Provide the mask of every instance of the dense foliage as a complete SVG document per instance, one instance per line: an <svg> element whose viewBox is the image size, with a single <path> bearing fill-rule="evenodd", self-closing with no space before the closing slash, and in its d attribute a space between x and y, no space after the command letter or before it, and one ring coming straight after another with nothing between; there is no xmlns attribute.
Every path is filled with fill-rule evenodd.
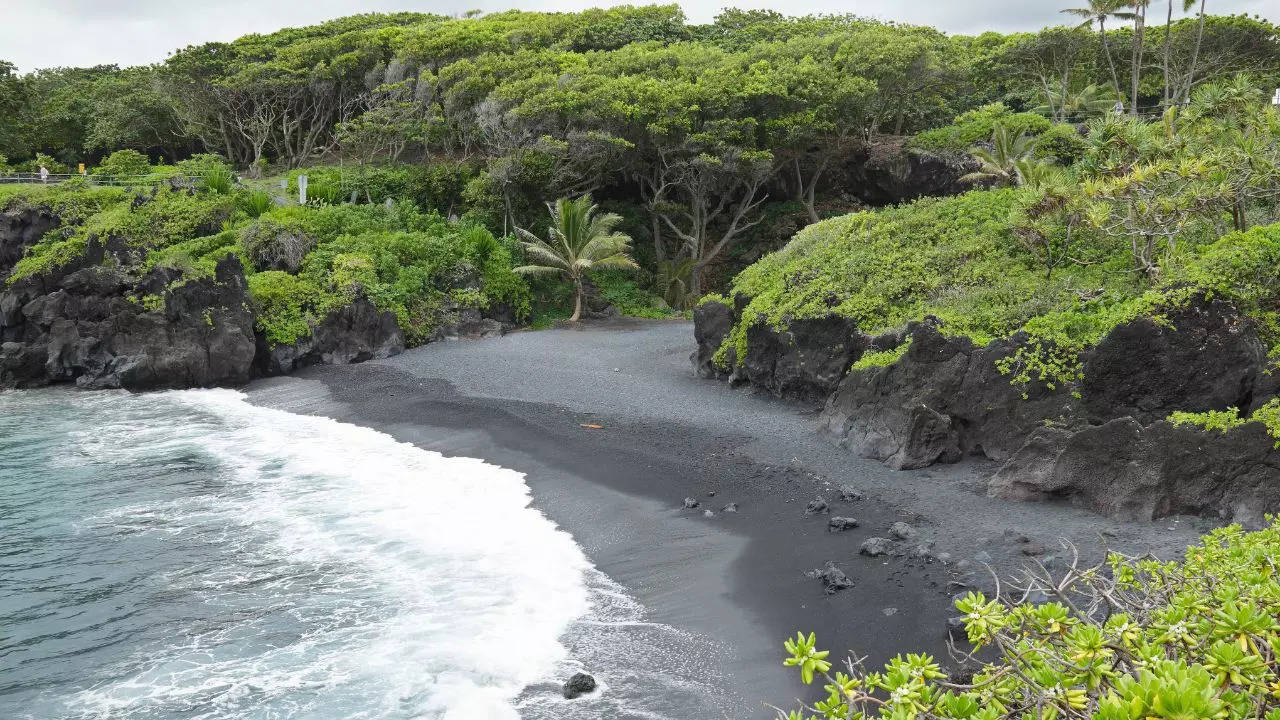
<svg viewBox="0 0 1280 720"><path fill-rule="evenodd" d="M306 337L332 311L364 298L378 309L394 313L410 345L422 344L459 308L496 309L499 305L520 320L530 312L526 282L512 272L514 246L494 237L484 226L468 221L452 221L403 201L389 205L277 206L268 197L266 208L259 204L264 193L238 188L223 192L207 187L200 190L164 187L142 192L82 184L43 188L8 186L0 193L0 208L27 202L49 206L61 217L63 224L26 252L7 280L11 284L70 263L84 254L91 236L120 240L141 258L141 269L166 268L177 272L173 285L212 275L218 261L232 254L243 262L260 329L270 344L290 344ZM155 309L159 297L134 298L147 309Z"/></svg>
<svg viewBox="0 0 1280 720"><path fill-rule="evenodd" d="M1123 720L1213 718L1267 718L1280 717L1280 660L1280 627L1275 612L1280 590L1273 559L1280 550L1280 522L1252 534L1233 526L1211 532L1178 563L1112 554L1101 565L1085 567L1075 563L1059 577L1034 569L997 599L971 592L956 602L969 641L987 662L971 656L968 662L980 666L970 679L950 678L930 655L900 655L876 672L851 662L845 671L833 672L828 653L817 649L814 634L787 641L786 665L798 667L806 684L816 676L826 679L826 696L805 711L779 712L779 718L843 720L874 717L895 719L992 720L1007 718Z"/></svg>
<svg viewBox="0 0 1280 720"><path fill-rule="evenodd" d="M1034 185L1021 173L1012 173L1023 187L991 189L832 219L805 228L790 244L739 274L731 290L751 299L718 358L726 363L730 346L743 358L748 325L785 325L789 320L835 313L853 319L870 334L933 315L948 333L966 335L981 343L1025 330L1027 341L1001 367L1015 383L1043 382L1055 389L1078 378L1079 354L1117 325L1141 314L1156 316L1200 296L1227 299L1255 321L1271 347L1280 347L1280 225L1266 225L1280 220L1280 115L1247 81L1237 80L1198 89L1189 107L1171 110L1156 121L1114 115L1091 122L1078 164L1053 168Z"/></svg>
<svg viewBox="0 0 1280 720"><path fill-rule="evenodd" d="M914 148L960 152L990 136L997 119L1014 135L1052 134L1039 153L1065 163L1077 158L1079 141L1065 124L1092 118L1122 98L1139 117L1177 104L1205 82L1248 71L1272 88L1280 74L1280 40L1274 26L1261 18L1200 16L1172 19L1157 33L1114 19L1107 33L1063 26L1032 33L949 36L932 28L889 23L846 15L789 17L771 11L727 9L710 24L689 24L675 4L560 13L512 11L455 18L415 13L357 15L313 26L186 47L154 67L51 68L19 75L11 65L0 63L0 152L14 165L29 169L37 153L65 168L129 148L159 163L200 150L220 153L248 176L331 162L313 196L329 202L407 197L446 216L468 212L501 235L536 223L546 201L592 193L605 207L623 216L659 295L681 308L750 254L736 249L748 242L778 243L764 229L785 202L810 222L853 209L843 184L848 162L879 135L922 132ZM399 162L411 169L375 167Z"/></svg>

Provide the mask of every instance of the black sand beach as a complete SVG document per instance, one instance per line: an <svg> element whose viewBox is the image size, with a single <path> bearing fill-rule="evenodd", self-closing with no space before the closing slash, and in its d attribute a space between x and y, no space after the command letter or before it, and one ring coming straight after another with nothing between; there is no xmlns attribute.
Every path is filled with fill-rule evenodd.
<svg viewBox="0 0 1280 720"><path fill-rule="evenodd" d="M982 572L984 560L1006 573L1029 559L1022 549L1038 542L1060 558L1059 537L1096 549L1102 537L1113 548L1175 556L1206 526L1190 518L1130 526L1069 507L988 499L980 490L990 467L978 460L920 471L896 472L833 446L814 431L815 410L692 376L688 357L693 348L691 323L620 321L569 329L516 333L499 339L432 344L380 362L311 368L295 376L256 382L248 388L252 402L297 412L320 414L383 430L402 440L450 455L476 457L526 473L537 507L574 535L595 564L650 609L652 619L710 638L724 649L713 661L734 699L726 717L772 717L762 702L787 706L802 691L794 672L781 667L783 639L797 630L814 631L835 656L852 650L878 663L906 651L929 651L949 665L945 647L952 595L964 589L949 582ZM899 552L873 558L858 554L864 539L887 536L893 522L910 523L919 536L896 544ZM804 572L833 561L854 581L853 587L831 594ZM860 526L843 532L828 532L830 515L852 516ZM820 496L830 504L830 513L806 514L806 503ZM838 499L842 485L859 489L866 498L849 503ZM910 557L913 547L931 542L930 558ZM685 496L700 501L696 510L682 507ZM721 510L736 502L737 513Z"/></svg>

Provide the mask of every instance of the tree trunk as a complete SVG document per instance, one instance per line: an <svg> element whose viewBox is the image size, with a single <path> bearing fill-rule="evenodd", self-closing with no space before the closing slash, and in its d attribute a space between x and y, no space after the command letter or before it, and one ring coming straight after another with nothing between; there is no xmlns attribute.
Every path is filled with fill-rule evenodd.
<svg viewBox="0 0 1280 720"><path fill-rule="evenodd" d="M1144 48L1145 12L1146 8L1145 4L1140 4L1135 7L1136 15L1134 27L1133 44L1131 51L1131 115L1138 116L1138 101Z"/></svg>
<svg viewBox="0 0 1280 720"><path fill-rule="evenodd" d="M1201 0L1200 7L1197 37L1190 66L1184 87L1183 100L1189 100L1199 55L1201 48L1205 24L1205 8L1206 0Z"/></svg>
<svg viewBox="0 0 1280 720"><path fill-rule="evenodd" d="M1113 82L1113 87L1118 95L1119 91L1118 76L1109 47L1105 29L1105 17L1101 17L1099 21L1100 35L1103 51L1109 67Z"/></svg>
<svg viewBox="0 0 1280 720"><path fill-rule="evenodd" d="M1166 107L1171 104L1173 92L1171 87L1170 66L1171 30L1173 7L1173 0L1168 0L1168 6L1165 31L1163 42L1163 57L1164 103Z"/></svg>
<svg viewBox="0 0 1280 720"><path fill-rule="evenodd" d="M581 279L575 279L575 292L574 311L569 322L578 322L581 316L583 293L583 285Z"/></svg>
<svg viewBox="0 0 1280 720"><path fill-rule="evenodd" d="M652 227L651 231L653 244L655 252L655 260L659 263L666 260L665 246L662 240L660 220L656 214L651 214L651 219Z"/></svg>
<svg viewBox="0 0 1280 720"><path fill-rule="evenodd" d="M695 300L701 297L702 273L703 265L695 263L690 272L688 292L688 297Z"/></svg>

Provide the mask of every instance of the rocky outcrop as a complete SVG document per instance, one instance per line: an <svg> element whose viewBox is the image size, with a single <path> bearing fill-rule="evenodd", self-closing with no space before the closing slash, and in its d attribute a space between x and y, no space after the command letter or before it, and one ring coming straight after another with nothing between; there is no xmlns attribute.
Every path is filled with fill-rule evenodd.
<svg viewBox="0 0 1280 720"><path fill-rule="evenodd" d="M90 238L88 251L82 260L43 276L23 279L0 294L0 386L25 387L71 381L84 388L112 388L145 389L191 387L243 382L250 378L254 351L254 324L240 263L231 257L218 264L214 276L180 284L160 295L163 309L149 310L129 297L140 295L151 278L139 280L118 263L120 253L111 249L116 243ZM109 254L117 264L101 264Z"/></svg>
<svg viewBox="0 0 1280 720"><path fill-rule="evenodd" d="M961 182L960 178L977 168L972 160L966 157L928 153L906 147L906 137L881 137L851 158L845 168L848 189L862 202L877 206L898 204L926 196L939 196L954 195L972 189L972 184Z"/></svg>
<svg viewBox="0 0 1280 720"><path fill-rule="evenodd" d="M715 378L727 373L714 365L714 357L732 329L735 322L735 315L732 308L725 304L717 301L707 301L697 306L693 311L696 349L692 357L695 373L701 378ZM736 364L730 361L729 366Z"/></svg>
<svg viewBox="0 0 1280 720"><path fill-rule="evenodd" d="M379 311L367 300L360 300L330 313L308 337L290 345L271 347L257 330L243 268L233 255L220 261L211 277L186 277L179 270L143 267L144 252L119 238L90 236L83 255L47 272L8 282L14 267L27 250L61 223L48 208L26 205L0 213L0 387L27 387L70 382L84 388L122 388L138 390L242 384L255 376L288 373L309 365L353 363L393 355L405 349L405 338L393 314ZM483 315L473 308L446 306L437 337L488 337L505 331L501 308ZM137 204L151 201L140 195Z"/></svg>
<svg viewBox="0 0 1280 720"><path fill-rule="evenodd" d="M1020 500L1064 499L1106 516L1135 520L1151 520L1175 514L1203 515L1255 527L1262 526L1265 514L1280 509L1280 450L1263 425L1251 422L1225 433L1209 433L1194 427L1176 427L1164 421L1145 426L1133 417L1123 417L1075 432L1049 428L1035 432L1020 451L991 478L988 493L997 497Z"/></svg>
<svg viewBox="0 0 1280 720"><path fill-rule="evenodd" d="M938 462L953 462L968 454L982 454L995 459L1005 459L1018 450L1030 432L1043 424L1043 419L1060 417L1069 413L1069 396L1039 387L1028 388L1026 398L997 369L997 362L1013 353L1021 337L976 348L967 338L944 336L932 322L913 324L907 333L911 343L902 359L890 365L859 370L850 373L828 400L820 419L821 426L836 437L839 443L862 457L878 459L897 469L921 468Z"/></svg>
<svg viewBox="0 0 1280 720"><path fill-rule="evenodd" d="M734 382L747 382L782 397L820 402L834 390L851 365L868 347L869 340L849 319L836 315L790 321L782 330L763 323L747 328L747 353L741 358L737 357L736 348L729 348L725 360L732 373L716 366L713 360L749 300L739 295L733 308L717 301L704 302L694 310L696 349L691 358L696 373L701 377L727 377Z"/></svg>
<svg viewBox="0 0 1280 720"><path fill-rule="evenodd" d="M1196 412L1234 407L1247 410L1258 393L1267 351L1252 324L1225 302L1200 300L1166 313L1161 323L1144 316L1113 329L1085 358L1082 388L1085 412L1093 423L1130 415L1147 425L1177 410Z"/></svg>
<svg viewBox="0 0 1280 720"><path fill-rule="evenodd" d="M833 315L819 318L793 320L780 330L767 325L753 325L747 329L747 352L738 361L738 377L780 396L803 399L822 399L834 390L853 362L860 357L866 347L866 339L848 318Z"/></svg>
<svg viewBox="0 0 1280 720"><path fill-rule="evenodd" d="M871 338L832 318L791 324L787 329L753 328L747 331L747 352L729 379L750 382L778 394L819 395L829 387L819 426L858 456L878 459L897 469L920 468L977 454L1000 463L987 488L993 496L1023 500L1064 500L1112 517L1147 520L1187 512L1251 524L1260 523L1264 513L1280 511L1280 450L1261 424L1250 423L1222 435L1163 421L1173 410L1202 411L1236 408L1246 413L1280 394L1280 379L1265 372L1268 355L1254 325L1226 303L1200 298L1164 312L1159 322L1142 317L1115 328L1082 357L1083 376L1077 384L1052 390L1040 382L1016 387L998 370L999 362L1014 355L1027 338L1020 334L979 347L966 338L946 335L936 321L915 322L902 331ZM741 315L742 308L707 302L695 314L694 370L704 377L726 374L710 366L710 357ZM844 371L865 350L897 347L910 342L901 358L886 366Z"/></svg>
<svg viewBox="0 0 1280 720"><path fill-rule="evenodd" d="M261 372L268 375L288 374L304 367L320 364L348 364L389 357L401 353L405 347L405 339L393 313L379 312L368 300L360 299L349 305L333 311L313 330L312 335L293 344L272 347L260 336L258 343L258 355Z"/></svg>

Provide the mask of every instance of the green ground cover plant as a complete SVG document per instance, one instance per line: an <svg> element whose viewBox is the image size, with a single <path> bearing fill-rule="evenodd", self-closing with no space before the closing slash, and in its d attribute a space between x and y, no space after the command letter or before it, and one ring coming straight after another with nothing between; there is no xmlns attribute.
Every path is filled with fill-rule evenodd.
<svg viewBox="0 0 1280 720"><path fill-rule="evenodd" d="M1171 562L1112 553L1099 565L1087 566L1075 561L1058 575L1036 567L1004 586L998 598L972 592L955 602L974 653L959 653L971 675L950 676L932 656L917 654L898 655L882 669L869 669L851 659L841 671L813 634L786 641L785 665L798 668L805 684L822 679L826 696L807 707L777 714L784 719L850 720L856 718L968 720L1037 719L1150 720L1280 718L1280 623L1275 614L1280 590L1273 559L1280 550L1280 525L1273 520L1266 528L1248 533L1236 525L1215 530L1187 550L1184 560ZM1045 595L1048 601L1031 602L1032 593Z"/></svg>

